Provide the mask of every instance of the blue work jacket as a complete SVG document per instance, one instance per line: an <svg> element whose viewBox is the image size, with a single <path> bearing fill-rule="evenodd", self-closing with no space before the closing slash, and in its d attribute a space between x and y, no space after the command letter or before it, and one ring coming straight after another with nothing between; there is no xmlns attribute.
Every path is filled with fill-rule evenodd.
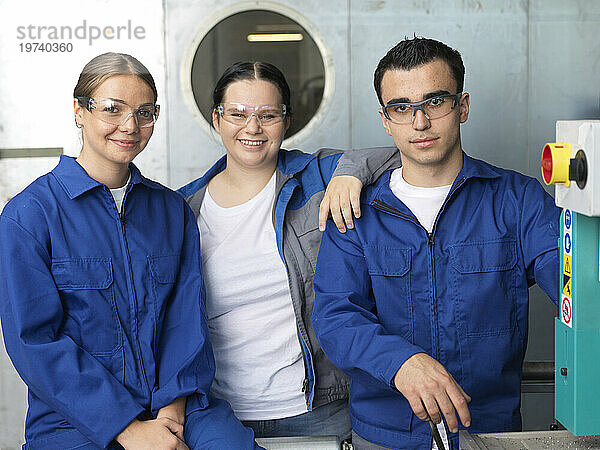
<svg viewBox="0 0 600 450"><path fill-rule="evenodd" d="M319 342L328 357L350 376L350 410L353 429L366 440L391 448L430 448L432 437L428 424L415 416L407 400L394 388L393 379L400 366L415 353L425 352L440 362L471 397L471 432L498 432L519 430L521 426L520 405L520 383L528 329L528 288L537 282L556 304L558 292L558 252L559 210L537 180L512 171L501 169L464 155L463 165L436 219L432 233L428 233L408 208L394 195L389 186L391 170L382 176L376 184L366 189L362 198L362 217L355 221L355 229L340 234L328 227L321 243L315 279L316 300L312 318ZM458 434L449 434L451 448L458 448Z"/></svg>
<svg viewBox="0 0 600 450"><path fill-rule="evenodd" d="M130 163L131 177L120 215L108 188L90 177L73 158L62 156L56 168L35 181L6 205L0 218L0 293L3 332L7 351L16 369L27 385L29 406L26 421L26 449L60 449L83 446L90 441L97 447L106 447L135 418L149 418L174 399L188 395L188 413L208 406L207 395L214 373L214 362L206 322L198 231L192 211L178 194L142 176L134 165Z"/></svg>

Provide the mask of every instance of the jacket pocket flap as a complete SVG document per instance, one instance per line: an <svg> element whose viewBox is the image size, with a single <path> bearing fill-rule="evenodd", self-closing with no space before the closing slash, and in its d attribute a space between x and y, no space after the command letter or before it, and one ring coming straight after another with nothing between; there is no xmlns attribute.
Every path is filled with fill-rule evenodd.
<svg viewBox="0 0 600 450"><path fill-rule="evenodd" d="M491 241L469 243L453 245L449 247L450 258L452 267L460 273L466 274L471 273L477 273L503 271L512 269L517 264L517 248L516 241L509 239Z"/></svg>
<svg viewBox="0 0 600 450"><path fill-rule="evenodd" d="M407 274L411 267L411 248L399 248L368 245L364 246L364 253L369 274L372 275L395 276L403 276Z"/></svg>
<svg viewBox="0 0 600 450"><path fill-rule="evenodd" d="M180 257L178 253L170 255L150 256L148 257L153 278L160 283L166 284L175 283L179 270L179 261Z"/></svg>
<svg viewBox="0 0 600 450"><path fill-rule="evenodd" d="M112 263L110 258L83 257L81 258L60 258L52 260L51 271L57 287L61 289L105 289L109 287L113 281Z"/></svg>

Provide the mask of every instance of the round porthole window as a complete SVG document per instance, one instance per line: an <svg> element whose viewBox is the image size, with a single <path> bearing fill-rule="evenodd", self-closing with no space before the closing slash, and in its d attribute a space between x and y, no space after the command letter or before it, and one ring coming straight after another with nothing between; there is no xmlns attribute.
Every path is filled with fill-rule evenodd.
<svg viewBox="0 0 600 450"><path fill-rule="evenodd" d="M212 90L217 80L226 68L237 61L262 61L272 63L283 72L290 86L292 99L292 121L285 138L292 137L305 128L318 113L325 97L328 84L326 80L326 67L321 48L303 25L287 15L275 11L254 9L234 13L222 19L202 36L191 62L191 89L195 103L204 120L211 122Z"/></svg>

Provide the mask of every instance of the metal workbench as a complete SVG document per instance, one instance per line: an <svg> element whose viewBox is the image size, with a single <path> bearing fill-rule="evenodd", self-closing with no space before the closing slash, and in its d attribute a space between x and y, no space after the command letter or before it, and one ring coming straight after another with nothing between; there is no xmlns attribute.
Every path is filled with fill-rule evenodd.
<svg viewBox="0 0 600 450"><path fill-rule="evenodd" d="M513 432L505 433L474 434L473 436L466 431L460 431L460 441L459 448L462 450L480 450L484 449L489 450L519 449L543 450L548 449L559 450L557 449L576 450L600 449L600 436L575 437L568 431L564 430L556 431Z"/></svg>

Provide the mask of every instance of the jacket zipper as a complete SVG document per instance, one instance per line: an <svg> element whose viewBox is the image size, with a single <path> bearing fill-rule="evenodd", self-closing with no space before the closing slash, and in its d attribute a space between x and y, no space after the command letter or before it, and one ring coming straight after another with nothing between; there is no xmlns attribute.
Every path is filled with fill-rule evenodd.
<svg viewBox="0 0 600 450"><path fill-rule="evenodd" d="M132 326L133 337L135 341L135 349L143 377L144 385L149 396L151 393L148 382L147 375L145 371L144 362L142 358L142 354L138 336L137 315L137 302L135 298L133 286L133 279L130 256L128 251L126 233L126 220L123 214L119 212L113 199L113 203L115 210L118 214L121 231L121 245L127 268L127 284L129 296L129 300L132 317L133 317ZM121 210L124 211L125 207L125 202L128 193L131 189L131 184L124 196Z"/></svg>
<svg viewBox="0 0 600 450"><path fill-rule="evenodd" d="M429 324L435 326L434 335L432 338L432 349L433 357L437 357L437 347L436 342L437 338L435 335L437 332L437 311L435 308L435 275L434 264L433 249L435 241L433 233L431 233L414 217L401 212L385 203L378 200L374 200L370 204L375 208L396 216L403 218L412 222L425 231L427 237L430 256L430 261L432 273L432 295L434 306L434 324Z"/></svg>
<svg viewBox="0 0 600 450"><path fill-rule="evenodd" d="M428 245L430 256L430 261L432 273L432 294L434 309L434 331L435 335L432 343L433 345L433 356L439 359L439 330L437 316L437 302L435 284L435 269L434 250L435 240L434 235L439 217L448 201L454 193L464 182L467 179L463 176L460 181L453 186L437 214L434 223L433 230L431 233L414 217L401 212L385 203L378 200L372 200L371 205L375 208L381 210L390 214L395 215L413 222L425 231L428 241Z"/></svg>
<svg viewBox="0 0 600 450"><path fill-rule="evenodd" d="M315 380L314 368L312 362L312 356L303 335L301 327L302 323L302 318L296 317L298 324L298 329L306 376L303 381L301 392L305 393L306 404L309 411L312 410L312 405L314 394L314 389L310 389L309 384L309 370ZM289 268L285 258L285 248L283 236L283 222L280 230L281 242L282 260L286 269L287 278L291 298L293 295L293 290L290 284L290 268ZM289 180L286 180L275 194L275 198L273 208L273 218L275 218L275 212L277 203L282 190L285 185ZM292 304L294 304L294 300L292 297ZM306 336L308 341L308 332ZM294 315L296 316L295 310Z"/></svg>
<svg viewBox="0 0 600 450"><path fill-rule="evenodd" d="M434 301L435 332L434 349L434 353L439 361L439 350L440 346L439 341L439 324L437 306L436 289L435 276L436 276L434 260L434 247L435 243L434 239L434 235L439 217L444 209L448 201L456 191L464 182L467 179L463 176L451 189L437 214L435 219L432 234L428 234L431 265L432 269L432 277L433 281L432 286L432 293Z"/></svg>

